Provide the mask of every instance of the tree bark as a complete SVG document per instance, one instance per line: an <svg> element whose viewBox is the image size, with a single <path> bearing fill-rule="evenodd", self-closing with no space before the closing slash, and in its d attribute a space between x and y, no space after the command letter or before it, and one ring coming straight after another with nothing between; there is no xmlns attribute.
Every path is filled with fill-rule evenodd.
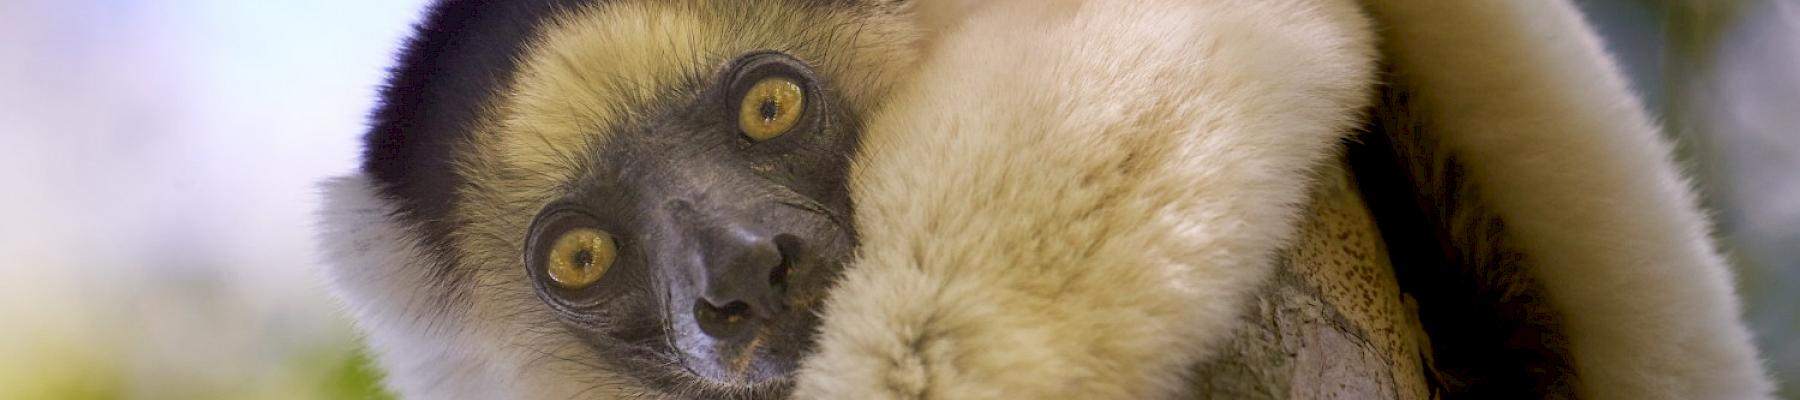
<svg viewBox="0 0 1800 400"><path fill-rule="evenodd" d="M1432 399L1426 376L1429 345L1417 321L1416 308L1399 289L1381 235L1342 159L1322 169L1292 245L1277 259L1278 270L1246 312L1246 322L1212 362L1198 367L1194 383L1200 398L1243 399Z"/></svg>

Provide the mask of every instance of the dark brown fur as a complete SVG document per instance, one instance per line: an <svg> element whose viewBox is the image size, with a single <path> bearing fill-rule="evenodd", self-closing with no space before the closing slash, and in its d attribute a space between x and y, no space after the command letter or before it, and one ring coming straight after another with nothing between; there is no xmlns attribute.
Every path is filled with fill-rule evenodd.
<svg viewBox="0 0 1800 400"><path fill-rule="evenodd" d="M1506 224L1483 203L1481 190L1465 177L1461 163L1446 152L1413 111L1407 89L1394 83L1384 87L1361 140L1348 146L1351 165L1388 246L1401 288L1419 303L1419 317L1431 343L1425 361L1436 392L1446 399L1477 399L1574 398L1575 377L1567 350L1567 341L1538 284L1525 272L1527 261L1509 239Z"/></svg>

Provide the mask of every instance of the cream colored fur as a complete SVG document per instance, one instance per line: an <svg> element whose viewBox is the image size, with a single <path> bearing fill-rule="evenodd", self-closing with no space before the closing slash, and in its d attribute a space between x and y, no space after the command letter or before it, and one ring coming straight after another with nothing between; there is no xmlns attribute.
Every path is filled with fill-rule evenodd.
<svg viewBox="0 0 1800 400"><path fill-rule="evenodd" d="M822 399L1159 398L1181 393L1189 367L1205 358L1239 318L1246 301L1270 272L1275 251L1288 241L1311 180L1307 173L1327 158L1354 127L1371 91L1374 65L1371 31L1350 1L1096 1L994 2L969 8L966 21L948 24L917 77L898 88L888 107L873 118L852 177L861 250L827 307L820 348L802 370L797 397Z"/></svg>
<svg viewBox="0 0 1800 400"><path fill-rule="evenodd" d="M1460 159L1526 255L1529 273L1541 283L1568 336L1580 396L1593 399L1750 399L1767 397L1771 389L1740 320L1730 272L1707 237L1709 226L1670 157L1670 149L1575 8L1566 1L1466 0L1367 0L1398 78L1411 89L1426 130Z"/></svg>

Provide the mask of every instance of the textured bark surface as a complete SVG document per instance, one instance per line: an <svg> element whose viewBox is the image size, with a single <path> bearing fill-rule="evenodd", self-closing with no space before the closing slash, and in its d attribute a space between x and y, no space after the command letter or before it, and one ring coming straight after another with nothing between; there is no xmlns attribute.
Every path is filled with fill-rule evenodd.
<svg viewBox="0 0 1800 400"><path fill-rule="evenodd" d="M1247 313L1248 320L1215 361L1199 367L1195 383L1200 398L1244 399L1431 399L1425 375L1426 340L1417 322L1415 310L1399 288L1379 231L1356 187L1340 163L1323 168L1294 244L1279 258L1279 270Z"/></svg>

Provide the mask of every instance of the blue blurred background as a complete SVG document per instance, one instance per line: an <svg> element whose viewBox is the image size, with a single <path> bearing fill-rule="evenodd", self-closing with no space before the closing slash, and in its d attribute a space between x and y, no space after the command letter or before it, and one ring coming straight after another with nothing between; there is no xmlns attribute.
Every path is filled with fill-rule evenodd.
<svg viewBox="0 0 1800 400"><path fill-rule="evenodd" d="M423 0L241 1L237 0L0 0L0 361L0 399L121 398L361 398L371 391L371 376L360 365L355 335L326 293L313 246L312 214L319 205L315 181L353 170L365 114L392 54L423 6Z"/></svg>
<svg viewBox="0 0 1800 400"><path fill-rule="evenodd" d="M366 398L380 395L354 333L327 292L312 239L311 215L319 205L316 181L352 171L374 88L425 0L0 0L0 399L125 398ZM1748 308L1746 315L1790 396L1800 392L1800 198L1800 1L1580 0L1674 139L1718 220L1720 241L1733 257Z"/></svg>

